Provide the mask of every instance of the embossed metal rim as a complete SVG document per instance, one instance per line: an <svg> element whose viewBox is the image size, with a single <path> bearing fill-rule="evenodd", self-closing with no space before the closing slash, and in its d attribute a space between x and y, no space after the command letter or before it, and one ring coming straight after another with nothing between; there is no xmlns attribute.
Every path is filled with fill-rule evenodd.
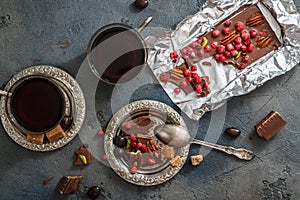
<svg viewBox="0 0 300 200"><path fill-rule="evenodd" d="M148 186L158 185L167 181L173 177L179 172L186 160L189 152L190 145L185 146L178 149L178 155L182 157L183 163L175 167L169 166L163 170L155 174L131 174L128 169L121 164L115 156L113 152L114 148L113 142L113 138L119 126L124 120L128 114L134 112L138 110L147 108L149 109L153 108L161 111L167 113L168 118L177 123L183 126L186 126L183 120L179 114L175 110L169 106L161 102L150 100L141 100L129 104L120 109L112 118L109 123L106 130L104 141L104 146L108 161L113 170L122 178L129 182L137 185Z"/></svg>
<svg viewBox="0 0 300 200"><path fill-rule="evenodd" d="M37 151L50 151L55 150L62 147L68 143L76 136L80 129L84 121L86 107L85 106L85 101L83 93L79 85L73 77L66 72L58 68L52 66L42 65L37 66L33 66L25 69L13 76L7 84L4 89L5 91L9 91L10 88L19 80L25 77L35 75L39 75L57 80L64 84L73 96L74 104L74 110L73 123L71 128L66 133L65 137L55 142L51 143L41 144L34 144L26 141L26 136L19 131L13 126L8 118L5 107L6 101L4 96L1 97L0 104L1 109L0 111L1 117L1 121L5 130L10 137L14 141L21 146L30 150Z"/></svg>

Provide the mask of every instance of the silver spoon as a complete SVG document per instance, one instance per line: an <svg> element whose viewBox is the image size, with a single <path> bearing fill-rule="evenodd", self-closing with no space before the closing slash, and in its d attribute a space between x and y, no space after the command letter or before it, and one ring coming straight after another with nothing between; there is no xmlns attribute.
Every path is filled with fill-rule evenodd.
<svg viewBox="0 0 300 200"><path fill-rule="evenodd" d="M236 149L232 147L215 144L203 141L198 140L190 137L188 130L184 127L179 125L167 124L163 125L161 125L157 126L154 130L154 132L157 138L164 143L170 146L177 147L182 147L189 144L193 143L219 150L224 152L228 154L231 154L241 159L248 160L252 160L255 156L253 152L249 150L243 149Z"/></svg>

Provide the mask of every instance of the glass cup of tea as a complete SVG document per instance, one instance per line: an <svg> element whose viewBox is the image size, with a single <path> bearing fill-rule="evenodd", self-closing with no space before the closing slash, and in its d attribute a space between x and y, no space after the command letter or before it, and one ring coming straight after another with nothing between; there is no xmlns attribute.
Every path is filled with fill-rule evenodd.
<svg viewBox="0 0 300 200"><path fill-rule="evenodd" d="M147 65L148 52L143 38L140 33L147 24L149 24L153 17L149 17L137 30L127 24L117 23L109 24L96 31L89 42L87 50L87 60L90 67L94 74L101 80L110 84L118 84L127 82L136 77L142 70L145 65Z"/></svg>

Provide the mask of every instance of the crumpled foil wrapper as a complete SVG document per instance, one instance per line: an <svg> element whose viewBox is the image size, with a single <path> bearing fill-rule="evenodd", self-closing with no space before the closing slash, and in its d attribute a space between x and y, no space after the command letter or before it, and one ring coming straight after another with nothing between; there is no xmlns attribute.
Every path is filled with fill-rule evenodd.
<svg viewBox="0 0 300 200"><path fill-rule="evenodd" d="M175 50L178 52L193 41L199 36L211 31L213 27L243 6L251 5L256 3L266 5L268 11L264 15L281 42L282 46L256 61L256 62L241 71L232 66L223 67L223 64L212 61L214 64L207 72L198 66L198 70L201 75L208 75L210 78L210 85L211 93L206 97L197 98L195 91L187 96L183 91L179 94L174 94L174 88L179 87L171 83L161 83L163 88L175 104L192 119L198 120L207 112L218 108L225 104L229 98L249 93L269 80L275 77L283 74L290 70L300 62L300 16L293 1L289 0L282 1L274 0L260 1L222 0L212 1L208 0L199 12L191 16L189 16L179 23L175 30L162 33L155 36L146 37L147 44L150 48L148 61L149 65L157 79L159 80L160 74L169 70L184 62L181 58L178 63L173 63L170 59L170 52ZM278 23L273 23L271 19L276 19ZM283 35L280 31L283 30Z"/></svg>

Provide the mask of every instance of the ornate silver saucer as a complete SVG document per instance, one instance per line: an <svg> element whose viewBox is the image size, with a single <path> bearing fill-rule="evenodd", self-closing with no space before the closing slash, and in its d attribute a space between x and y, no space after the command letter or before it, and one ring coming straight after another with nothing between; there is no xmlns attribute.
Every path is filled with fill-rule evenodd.
<svg viewBox="0 0 300 200"><path fill-rule="evenodd" d="M115 136L120 134L121 128L123 123L138 116L145 116L149 115L154 122L154 126L150 130L149 135L161 145L155 137L153 130L157 125L165 123L169 123L181 125L185 127L186 125L181 117L174 109L167 105L163 103L157 101L147 100L141 100L129 104L120 109L112 118L107 127L104 140L104 145L107 158L108 161L113 170L122 178L131 183L138 185L146 186L150 186L159 184L163 183L167 181L173 177L179 172L186 160L188 155L189 149L189 145L179 148L175 148L175 155L179 155L183 161L180 165L173 167L169 165L169 159L164 160L158 164L154 166L148 166L139 168L135 174L130 173L129 164L118 152L121 149L113 144L113 139Z"/></svg>
<svg viewBox="0 0 300 200"><path fill-rule="evenodd" d="M27 77L34 76L44 77L45 78L55 82L60 88L65 96L66 104L66 113L70 114L73 118L73 122L70 128L66 132L66 136L58 141L52 143L36 144L26 141L26 135L13 124L10 119L9 115L7 111L7 105L6 96L1 96L0 103L0 107L1 121L5 130L10 137L14 141L21 146L28 149L35 151L51 151L62 147L68 143L76 136L80 129L82 125L84 120L86 107L85 106L85 101L83 93L79 85L73 77L64 71L58 68L52 66L42 65L37 66L33 66L25 69L13 76L7 84L4 89L5 91L9 91L17 82Z"/></svg>

